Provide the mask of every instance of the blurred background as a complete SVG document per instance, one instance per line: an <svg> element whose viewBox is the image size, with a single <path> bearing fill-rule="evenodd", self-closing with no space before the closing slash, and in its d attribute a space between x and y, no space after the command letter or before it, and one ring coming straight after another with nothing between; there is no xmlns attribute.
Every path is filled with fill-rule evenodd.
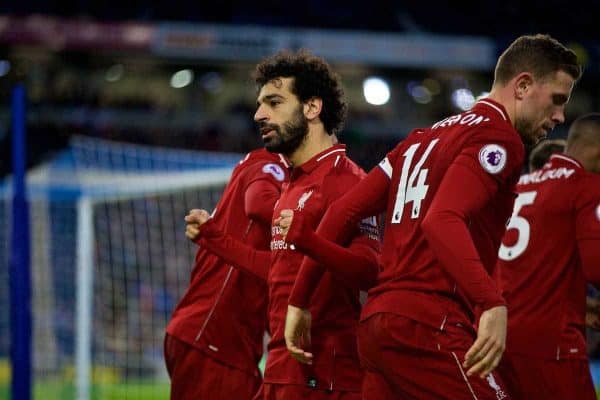
<svg viewBox="0 0 600 400"><path fill-rule="evenodd" d="M0 175L2 203L0 210L0 399L9 398L9 314L8 261L10 257L11 93L15 83L23 83L27 92L27 160L30 198L33 290L35 399L129 399L168 398L168 386L162 360L162 333L170 313L188 283L194 250L183 237L183 217L189 208L214 206L230 171L242 154L262 144L252 121L256 92L250 76L256 61L281 49L307 48L328 60L342 77L350 107L349 117L340 140L348 145L351 158L369 170L412 128L431 124L451 114L466 110L490 89L498 53L520 34L550 33L576 52L586 69L567 108L567 123L553 131L551 137L564 137L570 121L583 113L600 110L600 32L597 27L600 1L567 2L563 0L422 2L311 0L301 3L268 0L260 2L129 1L120 3L94 0L35 1L0 2ZM79 291L78 276L88 265L91 301ZM600 356L596 338L591 335L590 355ZM92 228L89 235L80 229L86 220ZM90 371L82 376L80 363L87 364ZM78 343L87 343L88 350L77 350ZM89 313L77 309L84 301ZM76 328L81 319L88 323Z"/></svg>

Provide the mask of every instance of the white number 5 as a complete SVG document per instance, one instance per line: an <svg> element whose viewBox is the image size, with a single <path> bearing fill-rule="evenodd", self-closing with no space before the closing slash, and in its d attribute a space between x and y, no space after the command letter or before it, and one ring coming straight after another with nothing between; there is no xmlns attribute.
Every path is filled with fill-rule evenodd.
<svg viewBox="0 0 600 400"><path fill-rule="evenodd" d="M523 206L525 206L533 204L537 194L537 192L534 191L530 192L525 192L520 194L515 201L513 212L506 230L515 229L518 231L518 238L516 243L512 246L506 246L502 244L499 250L499 258L506 261L512 260L520 256L526 249L529 243L530 235L530 223L523 217L518 215Z"/></svg>

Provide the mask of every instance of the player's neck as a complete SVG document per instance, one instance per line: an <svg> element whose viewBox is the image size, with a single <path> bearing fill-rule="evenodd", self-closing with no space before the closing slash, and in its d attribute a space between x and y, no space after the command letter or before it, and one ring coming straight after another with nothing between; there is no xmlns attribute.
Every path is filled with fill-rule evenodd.
<svg viewBox="0 0 600 400"><path fill-rule="evenodd" d="M312 129L309 129L309 133L307 134L306 138L296 151L288 157L293 167L297 167L303 164L318 154L337 143L337 137L334 135L330 135L323 129L316 128Z"/></svg>
<svg viewBox="0 0 600 400"><path fill-rule="evenodd" d="M506 87L493 87L490 93L487 98L496 102L503 106L507 114L509 119L514 127L515 122L516 110L516 105L513 93L508 86Z"/></svg>

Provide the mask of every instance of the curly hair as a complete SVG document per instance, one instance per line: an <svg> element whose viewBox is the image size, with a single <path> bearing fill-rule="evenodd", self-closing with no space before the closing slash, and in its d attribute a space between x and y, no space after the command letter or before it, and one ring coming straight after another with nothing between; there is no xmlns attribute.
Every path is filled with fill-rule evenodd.
<svg viewBox="0 0 600 400"><path fill-rule="evenodd" d="M346 118L348 105L344 99L344 91L342 87L340 78L323 59L314 55L304 48L296 52L282 51L261 61L256 67L253 77L257 86L258 92L266 84L276 78L293 78L291 90L293 94L297 96L300 102L303 103L314 97L322 99L323 105L319 116L328 134L336 134L341 131Z"/></svg>
<svg viewBox="0 0 600 400"><path fill-rule="evenodd" d="M578 62L576 54L555 39L548 35L536 34L538 35L527 35L517 38L502 54L499 58L496 66L494 84L505 84L520 73L526 71L532 73L536 79L544 79L559 71L564 71L576 80L581 76L582 70Z"/></svg>

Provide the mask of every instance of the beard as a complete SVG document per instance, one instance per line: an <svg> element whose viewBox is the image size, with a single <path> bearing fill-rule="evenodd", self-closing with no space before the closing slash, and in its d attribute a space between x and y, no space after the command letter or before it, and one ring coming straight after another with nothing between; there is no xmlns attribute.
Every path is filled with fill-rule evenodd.
<svg viewBox="0 0 600 400"><path fill-rule="evenodd" d="M264 139L265 148L270 152L275 153L280 153L289 156L297 150L304 141L308 133L308 121L301 112L302 108L300 107L290 121L284 123L282 127L275 124L259 123L259 129L269 128L275 131L275 135L272 137L268 137Z"/></svg>
<svg viewBox="0 0 600 400"><path fill-rule="evenodd" d="M529 122L523 119L515 119L515 129L519 134L524 144L525 148L528 152L536 146L539 141L535 133L535 127Z"/></svg>

